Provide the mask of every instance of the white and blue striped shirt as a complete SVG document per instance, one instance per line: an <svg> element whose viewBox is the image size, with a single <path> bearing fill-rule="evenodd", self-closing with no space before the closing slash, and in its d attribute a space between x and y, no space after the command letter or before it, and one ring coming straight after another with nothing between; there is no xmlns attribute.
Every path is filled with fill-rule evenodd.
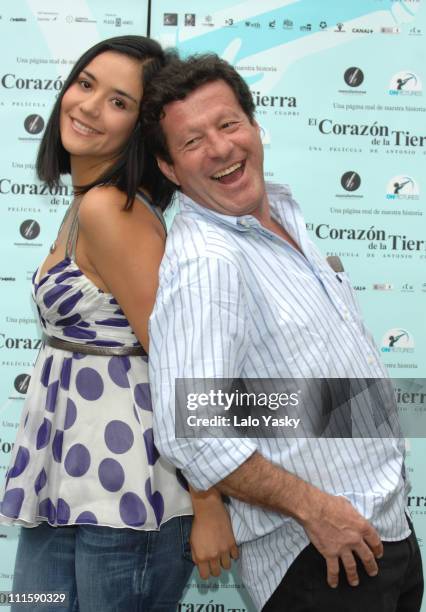
<svg viewBox="0 0 426 612"><path fill-rule="evenodd" d="M371 337L364 327L353 291L345 274L336 275L310 240L299 208L286 187L267 185L272 215L300 246L301 252L263 226L252 216L233 217L219 214L198 205L185 196L180 197L180 211L173 222L160 271L160 284L155 307L150 322L150 377L153 399L155 440L160 452L181 469L194 488L206 489L216 484L239 467L255 451L326 492L345 496L378 531L383 540L402 540L410 534L405 515L407 484L404 477L404 441L377 437L367 438L243 438L175 438L175 378L386 378L387 374ZM289 566L309 542L304 530L294 519L231 498L231 515L235 536L241 547L242 579L260 610L280 583Z"/></svg>

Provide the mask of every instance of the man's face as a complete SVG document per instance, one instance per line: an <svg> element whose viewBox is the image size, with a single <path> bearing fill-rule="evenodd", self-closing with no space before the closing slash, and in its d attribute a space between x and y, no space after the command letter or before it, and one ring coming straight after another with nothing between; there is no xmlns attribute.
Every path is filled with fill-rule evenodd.
<svg viewBox="0 0 426 612"><path fill-rule="evenodd" d="M263 153L258 124L250 121L240 106L231 88L222 79L201 86L188 95L185 99L167 104L164 108L165 115L161 123L167 142L172 164L158 158L160 170L187 195L200 205L223 214L238 216L248 214L258 215L266 201L266 196L263 173Z"/></svg>

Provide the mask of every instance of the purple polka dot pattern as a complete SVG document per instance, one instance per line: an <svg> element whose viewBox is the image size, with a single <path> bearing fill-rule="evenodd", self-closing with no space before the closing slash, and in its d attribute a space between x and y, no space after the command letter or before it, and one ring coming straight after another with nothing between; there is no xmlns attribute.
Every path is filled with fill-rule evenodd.
<svg viewBox="0 0 426 612"><path fill-rule="evenodd" d="M132 447L134 440L134 435L129 425L122 421L118 420L113 420L106 425L104 436L106 445L110 451L117 454L121 454L127 452Z"/></svg>
<svg viewBox="0 0 426 612"><path fill-rule="evenodd" d="M66 430L72 427L75 422L77 415L77 411L75 403L69 398L68 397L67 402L66 413L64 425L64 429Z"/></svg>
<svg viewBox="0 0 426 612"><path fill-rule="evenodd" d="M134 397L135 401L139 407L148 411L152 411L151 395L149 383L140 383L135 385L134 392Z"/></svg>
<svg viewBox="0 0 426 612"><path fill-rule="evenodd" d="M151 478L148 478L145 484L145 492L148 500L154 512L156 518L157 526L159 526L163 517L164 513L164 501L163 497L159 491L152 492Z"/></svg>
<svg viewBox="0 0 426 612"><path fill-rule="evenodd" d="M113 347L124 346L123 342L108 340L95 340L87 342L87 344L96 346Z"/></svg>
<svg viewBox="0 0 426 612"><path fill-rule="evenodd" d="M30 454L27 448L20 446L16 455L15 460L13 467L9 470L8 475L9 478L15 478L19 476L23 473L29 462L30 458Z"/></svg>
<svg viewBox="0 0 426 612"><path fill-rule="evenodd" d="M72 357L68 358L64 358L62 365L60 377L60 384L61 388L65 390L69 390L72 362Z"/></svg>
<svg viewBox="0 0 426 612"><path fill-rule="evenodd" d="M83 297L83 294L81 290L77 291L77 292L66 299L58 306L58 311L61 316L67 315Z"/></svg>
<svg viewBox="0 0 426 612"><path fill-rule="evenodd" d="M122 522L131 527L140 527L146 522L147 512L144 503L138 495L132 492L127 492L120 498L119 510Z"/></svg>
<svg viewBox="0 0 426 612"><path fill-rule="evenodd" d="M92 512L88 511L84 511L76 518L75 523L80 524L98 524L97 518L96 517Z"/></svg>
<svg viewBox="0 0 426 612"><path fill-rule="evenodd" d="M81 326L76 326L70 325L72 326L65 326L62 331L65 337L74 339L89 340L96 338L96 332L92 330L86 329L82 329Z"/></svg>
<svg viewBox="0 0 426 612"><path fill-rule="evenodd" d="M45 361L43 365L41 376L41 382L44 387L47 387L49 383L50 372L51 370L53 359L53 355L50 355Z"/></svg>
<svg viewBox="0 0 426 612"><path fill-rule="evenodd" d="M99 465L98 473L101 484L107 491L115 492L121 489L124 483L125 476L124 471L120 463L114 459L110 458L106 458Z"/></svg>
<svg viewBox="0 0 426 612"><path fill-rule="evenodd" d="M43 467L36 479L34 484L35 494L38 495L42 488L46 485L47 481L47 476L46 472L44 468Z"/></svg>
<svg viewBox="0 0 426 612"><path fill-rule="evenodd" d="M60 272L69 265L70 261L69 257L65 257L64 259L56 264L51 268L48 271L48 275L52 275Z"/></svg>
<svg viewBox="0 0 426 612"><path fill-rule="evenodd" d="M43 346L36 364L27 410L22 415L29 421L24 433L20 430L7 476L6 491L0 508L13 519L27 520L33 525L43 519L53 525L88 524L109 524L115 527L126 527L156 529L168 516L179 513L182 502L178 501L171 507L178 484L173 482L174 471L165 473L154 443L151 427L151 397L147 377L147 356L110 356L103 358ZM72 260L66 258L55 266L33 287L39 319L49 335L78 342L84 351L84 345L104 347L141 346L117 301L110 295L97 290ZM172 490L167 489L170 478Z"/></svg>
<svg viewBox="0 0 426 612"><path fill-rule="evenodd" d="M125 356L121 357L115 356L109 360L108 365L108 372L110 377L114 383L118 386L122 388L129 388L130 386L127 375L127 373L130 369L131 366L129 357Z"/></svg>
<svg viewBox="0 0 426 612"><path fill-rule="evenodd" d="M111 318L100 320L94 322L98 325L106 326L119 327L128 327L129 325L127 319L123 318L120 319L111 317Z"/></svg>
<svg viewBox="0 0 426 612"><path fill-rule="evenodd" d="M155 447L152 428L148 428L143 435L147 455L148 463L149 465L153 466L159 457L158 449Z"/></svg>
<svg viewBox="0 0 426 612"><path fill-rule="evenodd" d="M51 423L48 419L44 418L43 421L38 430L36 440L36 449L39 450L47 446L50 440L52 426Z"/></svg>
<svg viewBox="0 0 426 612"><path fill-rule="evenodd" d="M7 490L4 496L3 500L1 504L1 513L8 517L12 518L16 518L19 516L24 499L25 496L24 489L20 488L15 488Z"/></svg>
<svg viewBox="0 0 426 612"><path fill-rule="evenodd" d="M100 398L103 392L104 388L103 380L96 370L89 367L85 367L78 371L76 378L76 387L79 394L85 399L89 401L94 401Z"/></svg>
<svg viewBox="0 0 426 612"><path fill-rule="evenodd" d="M77 324L79 323L81 319L81 315L78 314L78 313L74 314L74 315L60 319L55 322L55 326L58 327L72 326Z"/></svg>
<svg viewBox="0 0 426 612"><path fill-rule="evenodd" d="M47 411L53 413L55 412L57 395L59 386L59 381L55 381L48 386L46 397L46 403L45 407Z"/></svg>
<svg viewBox="0 0 426 612"><path fill-rule="evenodd" d="M53 458L56 462L60 463L62 458L63 436L63 431L59 430L56 430L54 438L52 444L52 450Z"/></svg>
<svg viewBox="0 0 426 612"><path fill-rule="evenodd" d="M39 506L38 511L39 516L47 519L50 524L55 524L56 520L56 510L54 505L50 498L47 498L40 502Z"/></svg>
<svg viewBox="0 0 426 612"><path fill-rule="evenodd" d="M56 517L58 525L64 525L68 523L70 518L70 506L61 498L59 498L57 502L57 513Z"/></svg>
<svg viewBox="0 0 426 612"><path fill-rule="evenodd" d="M68 291L71 289L71 285L62 285L58 284L44 294L43 301L46 307L49 308Z"/></svg>
<svg viewBox="0 0 426 612"><path fill-rule="evenodd" d="M59 284L68 279L72 278L76 278L81 276L84 274L79 270L72 270L74 271L70 271L64 272L56 277L55 282L55 284Z"/></svg>
<svg viewBox="0 0 426 612"><path fill-rule="evenodd" d="M90 454L87 448L81 444L74 444L69 450L65 458L64 464L66 472L71 476L75 477L79 477L85 474L88 470L90 466L91 460Z"/></svg>

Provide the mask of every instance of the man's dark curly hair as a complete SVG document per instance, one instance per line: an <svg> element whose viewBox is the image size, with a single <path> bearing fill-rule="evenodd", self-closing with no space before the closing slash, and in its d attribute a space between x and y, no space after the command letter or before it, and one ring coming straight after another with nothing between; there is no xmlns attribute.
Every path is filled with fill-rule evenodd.
<svg viewBox="0 0 426 612"><path fill-rule="evenodd" d="M185 99L192 92L204 84L220 80L224 81L233 91L239 104L252 123L254 119L255 107L251 93L245 81L230 64L214 53L199 55L193 55L184 60L180 59L176 56L167 66L151 78L144 91L142 106L142 123L143 137L151 153L167 162L172 163L165 136L162 129L160 121L164 116L164 106L172 102Z"/></svg>

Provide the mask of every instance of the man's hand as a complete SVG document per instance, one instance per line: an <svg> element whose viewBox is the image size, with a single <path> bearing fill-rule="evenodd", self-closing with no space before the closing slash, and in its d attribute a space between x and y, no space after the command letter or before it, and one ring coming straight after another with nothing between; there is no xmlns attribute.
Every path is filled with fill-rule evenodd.
<svg viewBox="0 0 426 612"><path fill-rule="evenodd" d="M377 532L367 520L363 518L345 498L324 493L317 489L313 494L312 512L307 520L299 520L306 532L311 542L324 557L327 565L327 582L333 588L337 587L339 578L339 559L343 564L349 584L356 587L359 583L355 555L362 561L368 576L376 576L379 570L375 559L383 556L383 545Z"/></svg>

